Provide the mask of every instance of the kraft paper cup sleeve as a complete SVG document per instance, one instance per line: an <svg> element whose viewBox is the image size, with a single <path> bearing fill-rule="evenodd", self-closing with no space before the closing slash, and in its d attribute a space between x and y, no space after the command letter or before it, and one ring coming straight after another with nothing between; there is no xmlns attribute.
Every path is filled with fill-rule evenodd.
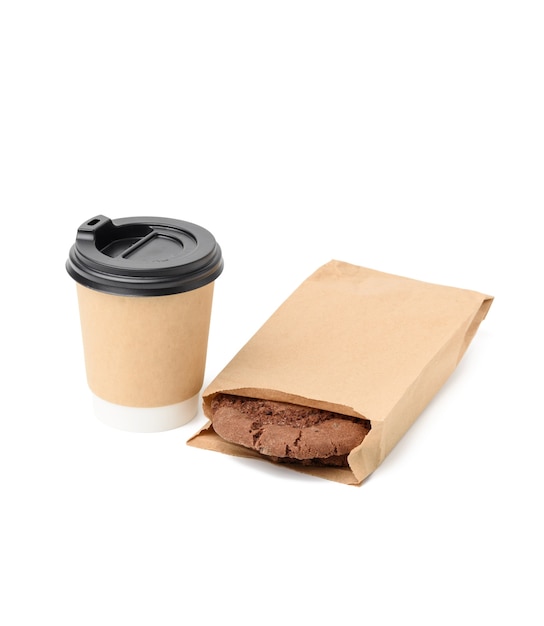
<svg viewBox="0 0 544 626"><path fill-rule="evenodd" d="M359 484L377 468L417 418L459 363L491 305L493 297L474 291L424 282L333 260L321 267L303 282L250 339L203 392L203 411L210 421L188 441L189 445L235 455L264 459L261 455L223 441L213 431L210 407L212 397L219 392L307 405L369 420L372 428L362 443L349 454L347 469L321 468L284 464L283 467L348 484Z"/></svg>
<svg viewBox="0 0 544 626"><path fill-rule="evenodd" d="M155 407L177 404L190 398L200 391L203 382L214 285L210 283L204 287L184 293L158 297L136 298L106 294L77 285L87 377L91 390L98 396L115 404L137 407Z"/></svg>

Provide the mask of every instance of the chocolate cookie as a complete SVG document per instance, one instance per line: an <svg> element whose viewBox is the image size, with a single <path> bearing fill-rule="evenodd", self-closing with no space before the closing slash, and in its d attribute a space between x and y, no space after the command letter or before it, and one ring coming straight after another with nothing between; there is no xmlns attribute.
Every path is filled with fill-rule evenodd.
<svg viewBox="0 0 544 626"><path fill-rule="evenodd" d="M288 403L242 397L223 394L219 394L211 400L212 420L213 428L218 435L227 441L255 450L273 460L311 464L321 464L341 466L347 465L347 456L351 450L361 443L370 429L370 423L367 421L327 411Z"/></svg>

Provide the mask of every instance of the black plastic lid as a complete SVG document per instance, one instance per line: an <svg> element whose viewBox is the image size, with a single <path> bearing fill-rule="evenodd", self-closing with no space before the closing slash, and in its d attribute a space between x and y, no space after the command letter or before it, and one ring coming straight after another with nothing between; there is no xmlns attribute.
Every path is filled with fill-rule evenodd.
<svg viewBox="0 0 544 626"><path fill-rule="evenodd" d="M78 229L75 244L71 247L66 265L69 275L77 282L87 287L111 294L134 296L151 296L175 294L199 288L215 280L223 271L223 262L221 250L212 234L200 226L187 222L173 219L153 217L135 217L112 220L102 215L98 215L82 224Z"/></svg>

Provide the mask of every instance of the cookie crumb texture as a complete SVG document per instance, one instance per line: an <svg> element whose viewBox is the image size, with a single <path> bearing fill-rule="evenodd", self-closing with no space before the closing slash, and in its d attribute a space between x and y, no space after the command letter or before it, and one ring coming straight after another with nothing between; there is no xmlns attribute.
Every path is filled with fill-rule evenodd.
<svg viewBox="0 0 544 626"><path fill-rule="evenodd" d="M346 466L348 453L361 443L371 427L368 421L314 408L287 403L249 398L218 393L211 402L213 428L218 435L227 441L255 450L276 462L291 462L306 465L323 465Z"/></svg>

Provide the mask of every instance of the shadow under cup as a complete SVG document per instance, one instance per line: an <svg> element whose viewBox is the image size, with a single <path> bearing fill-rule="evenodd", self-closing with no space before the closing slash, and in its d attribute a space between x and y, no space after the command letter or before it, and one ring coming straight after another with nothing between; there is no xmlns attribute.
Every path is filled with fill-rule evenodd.
<svg viewBox="0 0 544 626"><path fill-rule="evenodd" d="M76 281L87 378L93 397L95 413L100 420L120 429L142 432L164 431L186 424L197 414L199 393L203 385L214 283L223 270L222 252L211 233L198 225L173 219L147 217L112 220L100 214L81 225L66 264L67 273Z"/></svg>

